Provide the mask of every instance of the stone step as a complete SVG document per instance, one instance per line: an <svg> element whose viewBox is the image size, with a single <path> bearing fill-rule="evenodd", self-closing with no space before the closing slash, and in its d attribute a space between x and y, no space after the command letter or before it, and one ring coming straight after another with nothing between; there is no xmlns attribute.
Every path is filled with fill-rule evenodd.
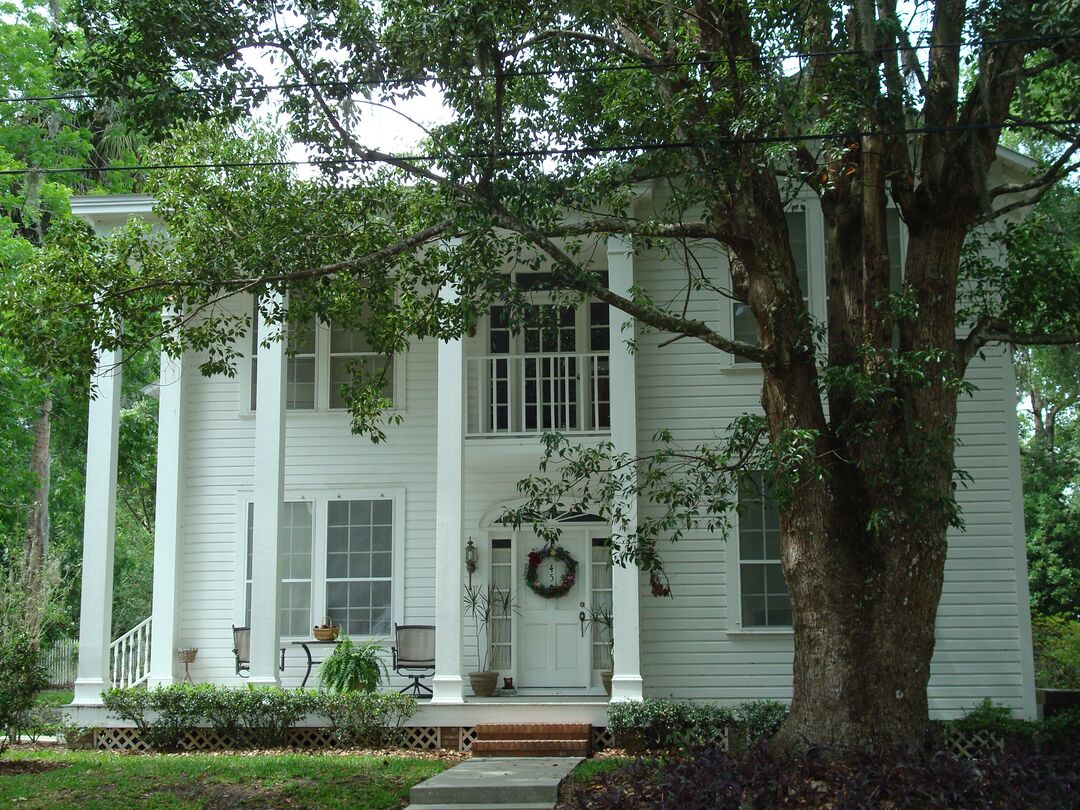
<svg viewBox="0 0 1080 810"><path fill-rule="evenodd" d="M591 724L480 724L476 726L477 740L529 740L533 739L554 740L591 740Z"/></svg>
<svg viewBox="0 0 1080 810"><path fill-rule="evenodd" d="M590 749L590 740L548 739L517 740L476 740L471 747L472 755L480 757L495 757L506 756L510 757L533 756L565 756L588 757Z"/></svg>
<svg viewBox="0 0 1080 810"><path fill-rule="evenodd" d="M558 759L541 757L505 759L488 758L468 760L410 789L410 807L416 810L468 810L473 807L485 810L508 810L513 807L522 810L551 810L557 801L559 785L580 761L580 757Z"/></svg>

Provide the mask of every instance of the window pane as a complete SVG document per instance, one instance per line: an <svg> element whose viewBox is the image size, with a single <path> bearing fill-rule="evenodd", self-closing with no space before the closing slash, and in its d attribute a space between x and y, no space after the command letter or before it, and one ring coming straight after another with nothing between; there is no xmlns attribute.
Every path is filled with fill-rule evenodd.
<svg viewBox="0 0 1080 810"><path fill-rule="evenodd" d="M742 596L742 625L748 627L760 627L767 626L767 618L766 601L764 596L751 596L744 594Z"/></svg>
<svg viewBox="0 0 1080 810"><path fill-rule="evenodd" d="M348 353L366 353L375 351L362 331L345 329L337 327L332 324L330 332L330 350L331 354Z"/></svg>
<svg viewBox="0 0 1080 810"><path fill-rule="evenodd" d="M740 586L744 596L759 595L764 595L766 592L766 566L762 565L754 565L749 564L741 566L741 579Z"/></svg>
<svg viewBox="0 0 1080 810"><path fill-rule="evenodd" d="M340 623L345 633L353 635L389 634L391 627L392 526L388 524L392 517L392 502L384 500L334 501L328 507L328 550L333 546L341 549L341 553L327 554L327 613Z"/></svg>

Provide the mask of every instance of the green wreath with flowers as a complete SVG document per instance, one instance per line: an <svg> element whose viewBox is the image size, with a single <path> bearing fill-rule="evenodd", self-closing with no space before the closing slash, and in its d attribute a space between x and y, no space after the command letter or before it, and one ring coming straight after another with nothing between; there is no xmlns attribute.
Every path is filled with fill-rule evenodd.
<svg viewBox="0 0 1080 810"><path fill-rule="evenodd" d="M568 593L576 582L578 563L568 551L561 546L547 545L538 550L534 549L529 552L525 576L526 583L529 588L541 597L552 599L561 597ZM557 584L549 585L541 584L538 580L538 568L548 559L561 561L565 566L565 571L561 579Z"/></svg>

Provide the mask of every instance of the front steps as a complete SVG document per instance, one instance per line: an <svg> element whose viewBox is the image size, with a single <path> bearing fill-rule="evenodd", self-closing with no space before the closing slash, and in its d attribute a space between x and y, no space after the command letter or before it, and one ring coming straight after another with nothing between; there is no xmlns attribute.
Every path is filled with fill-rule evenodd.
<svg viewBox="0 0 1080 810"><path fill-rule="evenodd" d="M477 757L589 757L591 745L591 724L503 724L481 724L476 726L476 738L471 747L472 754Z"/></svg>

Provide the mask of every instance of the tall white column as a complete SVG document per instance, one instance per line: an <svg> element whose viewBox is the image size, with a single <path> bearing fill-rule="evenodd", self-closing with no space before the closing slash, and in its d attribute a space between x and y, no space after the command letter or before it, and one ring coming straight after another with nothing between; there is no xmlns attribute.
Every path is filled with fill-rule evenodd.
<svg viewBox="0 0 1080 810"><path fill-rule="evenodd" d="M78 665L73 704L96 705L101 703L101 692L111 686L110 667L111 621L114 557L116 489L121 393L121 352L102 351L93 378L96 396L90 401L88 423L80 625Z"/></svg>
<svg viewBox="0 0 1080 810"><path fill-rule="evenodd" d="M183 556L183 498L184 485L183 466L183 405L184 389L183 358L173 358L161 353L158 397L159 403L154 552L152 626L149 688L173 684L178 678L175 650L180 646L180 602Z"/></svg>
<svg viewBox="0 0 1080 810"><path fill-rule="evenodd" d="M611 701L643 700L640 659L640 585L638 568L631 564L613 567L612 595L614 626L614 654ZM632 317L612 307L610 314L611 433L615 452L637 456L636 364L635 357L626 342L634 337ZM629 296L634 282L633 246L630 239L622 236L609 237L607 247L609 288L620 295ZM623 494L620 512L627 518L612 526L612 541L616 544L637 528L637 494L629 490ZM628 488L632 488L632 481L627 481Z"/></svg>
<svg viewBox="0 0 1080 810"><path fill-rule="evenodd" d="M271 685L280 684L280 616L279 609L281 538L284 515L284 497L286 346L284 339L273 339L283 327L260 318L258 326L257 381L256 392L254 498L251 621L251 659L250 682ZM281 304L281 297L271 293L271 309Z"/></svg>
<svg viewBox="0 0 1080 810"><path fill-rule="evenodd" d="M464 381L465 377L463 340L440 341L438 348L437 431L436 457L435 590L436 627L435 672L433 679L433 704L462 703L464 693L462 673L463 623L463 597L462 574L464 527L463 522L464 500L463 478L465 397ZM456 290L446 287L439 294L447 301L457 300Z"/></svg>

